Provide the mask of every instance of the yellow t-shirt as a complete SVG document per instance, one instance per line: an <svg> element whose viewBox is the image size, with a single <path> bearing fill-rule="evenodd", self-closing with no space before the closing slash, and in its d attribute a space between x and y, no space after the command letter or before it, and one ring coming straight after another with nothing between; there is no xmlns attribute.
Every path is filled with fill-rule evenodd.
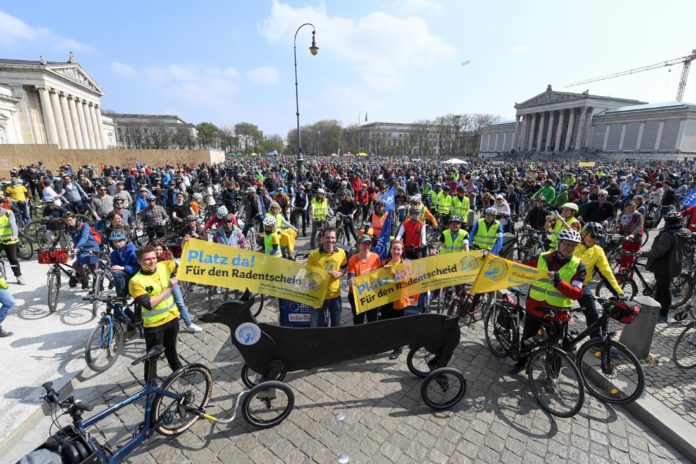
<svg viewBox="0 0 696 464"><path fill-rule="evenodd" d="M317 249L311 251L308 257L307 265L311 267L317 267L328 271L338 271L342 268L347 266L347 257L345 251L342 249L338 248L331 254L326 254ZM332 299L340 296L340 278L334 278L329 275L329 282L327 288L326 299Z"/></svg>
<svg viewBox="0 0 696 464"><path fill-rule="evenodd" d="M162 281L168 282L177 265L176 261L166 261L158 262L156 272L148 275L141 272L137 273L147 282L146 286L136 281L139 279L131 279L129 282L129 293L134 298L144 295L155 296L161 293L167 287L162 285ZM171 311L165 317L149 327L160 326L170 321L179 317L179 312L176 307ZM165 273L166 279L160 279L159 275L161 272Z"/></svg>
<svg viewBox="0 0 696 464"><path fill-rule="evenodd" d="M28 191L24 185L15 185L13 186L8 186L6 189L6 195L10 197L14 201L27 201L27 195Z"/></svg>

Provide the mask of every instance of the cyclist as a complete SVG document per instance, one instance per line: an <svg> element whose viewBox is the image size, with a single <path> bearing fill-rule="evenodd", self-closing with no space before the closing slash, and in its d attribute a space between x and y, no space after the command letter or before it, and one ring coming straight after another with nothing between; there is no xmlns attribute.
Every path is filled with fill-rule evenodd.
<svg viewBox="0 0 696 464"><path fill-rule="evenodd" d="M165 209L161 206L156 204L156 197L150 194L146 197L148 206L140 212L140 219L139 228L144 228L151 242L158 238L163 238L166 234L166 227L169 222L169 218Z"/></svg>
<svg viewBox="0 0 696 464"><path fill-rule="evenodd" d="M325 224L329 214L333 214L328 204L328 200L325 197L325 189L319 188L316 192L316 197L310 201L310 215L312 219L312 225L310 239L310 249L314 249L317 231L321 229Z"/></svg>
<svg viewBox="0 0 696 464"><path fill-rule="evenodd" d="M109 236L109 240L114 248L110 255L111 271L117 297L124 297L128 295L128 283L131 277L140 270L140 266L137 260L136 253L136 246L128 241L128 231L123 228L112 229Z"/></svg>
<svg viewBox="0 0 696 464"><path fill-rule="evenodd" d="M188 214L184 219L185 223L177 229L177 234L185 239L190 238L194 238L203 240L207 240L207 237L205 233L203 228L199 225L197 216L192 214Z"/></svg>
<svg viewBox="0 0 696 464"><path fill-rule="evenodd" d="M469 238L469 244L475 248L487 250L494 254L498 254L502 247L503 243L503 231L500 223L496 218L497 210L491 207L484 210L484 218L480 218L473 226Z"/></svg>
<svg viewBox="0 0 696 464"><path fill-rule="evenodd" d="M586 268L586 276L583 283L583 296L579 299L579 303L584 313L588 327L600 318L599 317L594 298L589 284L592 280L595 268L599 271L601 278L614 293L620 296L624 294L613 273L602 247L597 244L604 238L605 230L601 224L594 222L590 222L583 227L581 235L581 243L575 248L574 255L579 258ZM601 337L600 328L597 328L594 332L590 333L591 337Z"/></svg>
<svg viewBox="0 0 696 464"><path fill-rule="evenodd" d="M454 216L459 216L463 221L467 221L468 216L470 208L470 200L465 194L465 188L462 186L458 186L456 190L456 195L451 197L450 206L450 214Z"/></svg>
<svg viewBox="0 0 696 464"><path fill-rule="evenodd" d="M439 237L437 246L440 254L446 254L458 252L464 250L469 252L469 247L468 234L465 230L461 228L462 222L462 218L459 216L451 216L449 222L449 228L443 231Z"/></svg>
<svg viewBox="0 0 696 464"><path fill-rule="evenodd" d="M561 215L554 211L547 219L545 227L549 232L549 249L552 250L556 249L558 245L558 235L562 230L571 229L579 233L580 227L580 222L576 218L579 208L577 204L573 203L564 203L561 208Z"/></svg>
<svg viewBox="0 0 696 464"><path fill-rule="evenodd" d="M409 218L400 225L396 236L396 240L403 240L405 249L405 257L408 259L418 259L422 257L422 254L427 244L426 237L426 224L420 219L421 211L419 208L409 208Z"/></svg>
<svg viewBox="0 0 696 464"><path fill-rule="evenodd" d="M523 332L521 340L525 343L535 334L541 326L541 320L548 315L543 308L548 307L555 309L567 309L573 306L573 301L581 298L583 294L583 283L586 277L586 271L585 266L578 257L573 256L576 247L581 241L580 233L572 229L564 229L558 235L558 250L545 252L525 264L549 272L548 277L532 283L525 307L529 315L525 319ZM520 357L519 361L510 368L510 374L516 375L525 367L528 357ZM570 319L570 314L562 312L553 317L553 321L560 324L567 323Z"/></svg>
<svg viewBox="0 0 696 464"><path fill-rule="evenodd" d="M222 205L217 208L216 213L208 220L203 228L203 232L207 232L207 230L214 226L217 228L224 223L222 220L229 214L228 210L226 206Z"/></svg>
<svg viewBox="0 0 696 464"><path fill-rule="evenodd" d="M337 208L338 213L343 214L343 227L347 243L350 245L350 237L352 236L357 246L358 238L354 226L353 220L357 207L356 203L352 196L347 194L345 194L340 197L340 203Z"/></svg>
<svg viewBox="0 0 696 464"><path fill-rule="evenodd" d="M309 198L305 190L305 185L300 184L292 199L292 203L293 209L291 215L291 221L299 225L299 221L301 220L302 226L302 233L303 237L306 237L306 231L308 219Z"/></svg>
<svg viewBox="0 0 696 464"><path fill-rule="evenodd" d="M27 200L28 200L28 192L25 186L23 185L22 180L16 177L12 177L11 184L5 189L5 193L20 212L24 222L28 222L31 218L30 218Z"/></svg>
<svg viewBox="0 0 696 464"><path fill-rule="evenodd" d="M431 226L437 228L438 224L437 218L430 212L427 206L423 205L422 200L422 196L419 194L417 194L412 196L410 200L409 209L413 208L420 209L419 220L426 222L427 219Z"/></svg>
<svg viewBox="0 0 696 464"><path fill-rule="evenodd" d="M388 213L385 212L385 203L381 200L374 200L373 203L374 207L374 211L371 216L369 221L364 223L364 233L373 238L373 246L377 241L387 218Z"/></svg>
<svg viewBox="0 0 696 464"><path fill-rule="evenodd" d="M618 221L619 231L624 238L622 242L622 250L635 253L639 251L642 245L642 238L644 234L644 216L636 210L636 203L632 200L628 200L624 206L624 211L619 217ZM631 253L622 253L620 260L620 268L628 269L633 265L634 257Z"/></svg>
<svg viewBox="0 0 696 464"><path fill-rule="evenodd" d="M5 252L7 259L11 266L18 285L25 285L22 278L21 268L17 256L17 244L19 240L19 233L14 212L0 207L0 249Z"/></svg>
<svg viewBox="0 0 696 464"><path fill-rule="evenodd" d="M237 220L235 215L231 213L222 218L222 227L218 228L213 237L213 242L221 244L245 249L249 249L249 244L245 236L242 231L238 226Z"/></svg>
<svg viewBox="0 0 696 464"><path fill-rule="evenodd" d="M198 333L204 331L201 327L193 323L184 299L183 293L180 285L177 283L172 288L172 295L181 317L185 325L185 331L188 333ZM158 263L165 261L173 260L174 259L172 254L162 242L156 242L154 246Z"/></svg>
<svg viewBox="0 0 696 464"><path fill-rule="evenodd" d="M448 223L448 217L450 213L451 202L451 198L449 194L450 187L446 185L442 186L442 191L439 196L437 205L436 210L440 217L443 223Z"/></svg>
<svg viewBox="0 0 696 464"><path fill-rule="evenodd" d="M262 236L264 247L264 253L277 257L283 257L283 253L280 244L280 235L276 230L277 221L275 217L271 216L266 216L263 221L264 231Z"/></svg>
<svg viewBox="0 0 696 464"><path fill-rule="evenodd" d="M543 231L546 223L546 218L549 214L549 212L545 207L545 198L542 194L535 198L535 206L529 210L524 220L524 225L529 225L533 229L539 231Z"/></svg>
<svg viewBox="0 0 696 464"><path fill-rule="evenodd" d="M100 246L93 235L88 223L78 221L75 214L69 211L62 215L66 225L66 231L72 238L74 246L73 251L77 257L76 261L72 265L76 273L76 277L71 277L69 282L70 286L74 286L79 281L84 289L88 288L89 284L89 279L86 274L84 266L89 267L93 272L100 258Z"/></svg>

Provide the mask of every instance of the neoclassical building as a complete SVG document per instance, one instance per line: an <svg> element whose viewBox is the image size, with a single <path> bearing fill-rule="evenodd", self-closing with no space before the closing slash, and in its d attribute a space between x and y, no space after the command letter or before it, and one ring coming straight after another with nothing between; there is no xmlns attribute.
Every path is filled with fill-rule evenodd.
<svg viewBox="0 0 696 464"><path fill-rule="evenodd" d="M42 58L38 61L0 59L0 143L29 144L55 144L62 148L88 149L93 148L108 148L112 146L103 127L100 100L104 93L83 68L75 60L72 52L67 62L49 62ZM116 140L112 133L111 139Z"/></svg>
<svg viewBox="0 0 696 464"><path fill-rule="evenodd" d="M575 93L554 91L550 84L545 92L516 105L516 119L482 128L480 152L483 157L490 157L515 151L519 153L584 153L588 152L611 155L619 155L623 158L644 159L677 159L696 156L696 105L678 102L651 104L635 100L592 95L587 92Z"/></svg>

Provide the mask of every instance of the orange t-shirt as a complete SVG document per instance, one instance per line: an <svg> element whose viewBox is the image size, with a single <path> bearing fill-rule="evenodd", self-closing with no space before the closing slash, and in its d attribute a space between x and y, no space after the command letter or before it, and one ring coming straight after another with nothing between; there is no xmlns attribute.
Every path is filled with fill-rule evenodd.
<svg viewBox="0 0 696 464"><path fill-rule="evenodd" d="M396 310L402 310L409 306L416 304L413 302L417 302L418 296L413 297L409 297L406 293L402 291L401 297L397 300L393 302L393 308ZM392 263L390 258L389 258L381 263L382 267L386 265L396 265ZM401 263L396 264L401 264L406 261L402 260Z"/></svg>
<svg viewBox="0 0 696 464"><path fill-rule="evenodd" d="M348 262L348 268L347 272L356 276L381 268L381 263L378 255L373 252L368 252L368 256L366 261L362 262L358 254L353 255ZM352 294L352 286L347 290Z"/></svg>

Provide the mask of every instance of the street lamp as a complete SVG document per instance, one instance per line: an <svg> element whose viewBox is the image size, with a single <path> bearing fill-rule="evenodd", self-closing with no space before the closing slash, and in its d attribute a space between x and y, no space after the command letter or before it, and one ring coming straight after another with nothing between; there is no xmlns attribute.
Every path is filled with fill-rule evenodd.
<svg viewBox="0 0 696 464"><path fill-rule="evenodd" d="M296 43L297 35L304 26L312 26L312 42L309 48L312 55L316 55L319 49L316 45L315 38L315 26L310 23L304 23L298 27L294 36L293 46L294 48L294 62L295 82L296 104L296 113L297 131L298 143L297 166L297 180L299 181L301 177L303 168L303 159L301 139L299 103L298 92L297 66Z"/></svg>
<svg viewBox="0 0 696 464"><path fill-rule="evenodd" d="M361 127L360 125L361 121L360 117L362 113L365 113L365 122L369 121L368 120L368 115L366 111L360 111L358 114L358 153L360 152L361 144Z"/></svg>

